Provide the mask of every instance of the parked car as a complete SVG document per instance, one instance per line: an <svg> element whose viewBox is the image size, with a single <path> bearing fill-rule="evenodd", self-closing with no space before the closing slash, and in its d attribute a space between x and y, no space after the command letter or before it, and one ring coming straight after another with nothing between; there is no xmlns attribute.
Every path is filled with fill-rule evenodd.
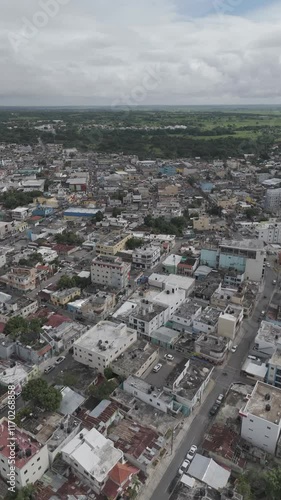
<svg viewBox="0 0 281 500"><path fill-rule="evenodd" d="M273 280L272 283L274 285L276 285L277 281L276 283L276 280Z"/></svg>
<svg viewBox="0 0 281 500"><path fill-rule="evenodd" d="M44 369L44 373L47 374L51 372L55 367L54 365L51 365L49 366Z"/></svg>
<svg viewBox="0 0 281 500"><path fill-rule="evenodd" d="M156 373L159 372L162 367L162 365L163 364L159 363L158 364L154 366L153 371L154 372Z"/></svg>
<svg viewBox="0 0 281 500"><path fill-rule="evenodd" d="M237 347L239 346L236 345L232 346L231 351L233 353L235 353L237 349Z"/></svg>
<svg viewBox="0 0 281 500"><path fill-rule="evenodd" d="M181 475L183 475L186 471L188 468L190 464L190 461L186 459L185 459L180 468L179 469L178 473Z"/></svg>
<svg viewBox="0 0 281 500"><path fill-rule="evenodd" d="M57 359L55 363L58 364L62 363L65 359L65 356L61 356L58 358Z"/></svg>
<svg viewBox="0 0 281 500"><path fill-rule="evenodd" d="M224 395L222 394L220 394L217 399L215 404L218 405L220 405L222 402L224 398Z"/></svg>
<svg viewBox="0 0 281 500"><path fill-rule="evenodd" d="M192 461L197 451L197 447L196 445L192 445L187 455L186 454L186 459Z"/></svg>
<svg viewBox="0 0 281 500"><path fill-rule="evenodd" d="M174 356L173 356L170 354L165 354L164 358L169 361L173 361L174 360Z"/></svg>
<svg viewBox="0 0 281 500"><path fill-rule="evenodd" d="M219 406L215 404L211 409L209 412L209 415L212 416L216 415L217 411L218 413Z"/></svg>

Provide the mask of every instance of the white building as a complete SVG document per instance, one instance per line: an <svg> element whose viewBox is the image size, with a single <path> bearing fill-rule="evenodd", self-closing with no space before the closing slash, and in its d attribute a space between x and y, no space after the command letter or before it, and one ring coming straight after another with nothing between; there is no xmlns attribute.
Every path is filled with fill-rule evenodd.
<svg viewBox="0 0 281 500"><path fill-rule="evenodd" d="M278 189L268 189L266 192L265 200L265 204L264 205L266 210L273 213L278 213L280 209L281 203L281 188L276 188Z"/></svg>
<svg viewBox="0 0 281 500"><path fill-rule="evenodd" d="M152 332L159 328L161 326L165 324L169 319L169 305L156 304L145 299L143 299L138 307L134 309L132 313L129 317L129 324L131 328L135 329L139 334L147 336L151 336Z"/></svg>
<svg viewBox="0 0 281 500"><path fill-rule="evenodd" d="M20 489L30 483L34 483L41 478L49 466L49 459L48 450L46 445L42 446L31 433L17 427L13 428L13 438L16 444L15 451L15 464L12 465L15 467L15 488ZM12 477L7 475L11 472L11 464L9 463L11 456L11 452L9 447L11 436L8 425L8 421L5 417L1 419L0 426L1 431L0 436L0 473L2 478L7 482Z"/></svg>
<svg viewBox="0 0 281 500"><path fill-rule="evenodd" d="M281 223L279 222L277 223L262 223L257 227L256 228L256 235L259 240L261 240L267 244L280 244L281 242Z"/></svg>
<svg viewBox="0 0 281 500"><path fill-rule="evenodd" d="M186 300L185 294L185 290L180 289L176 286L168 283L163 291L153 297L152 301L156 304L161 304L169 307L169 319Z"/></svg>
<svg viewBox="0 0 281 500"><path fill-rule="evenodd" d="M106 256L102 255L97 257L92 261L91 270L91 277L92 283L94 283L118 289L122 289L127 287L129 282L131 265L127 263L123 262L119 257L111 256Z"/></svg>
<svg viewBox="0 0 281 500"><path fill-rule="evenodd" d="M137 340L137 332L127 327L124 323L118 324L108 321L101 321L96 325L89 329L86 333L76 340L73 346L74 351L73 356L75 360L83 364L92 368L96 368L99 372L103 373L105 368L107 367Z"/></svg>
<svg viewBox="0 0 281 500"><path fill-rule="evenodd" d="M42 245L37 251L37 253L41 254L43 259L44 263L48 263L52 262L58 257L58 253L54 250L48 247L43 247Z"/></svg>
<svg viewBox="0 0 281 500"><path fill-rule="evenodd" d="M152 273L149 277L148 281L150 286L164 290L168 285L175 285L179 290L184 290L187 298L193 291L195 286L195 279L185 276L180 276L175 274L171 274L167 275L156 273Z"/></svg>
<svg viewBox="0 0 281 500"><path fill-rule="evenodd" d="M256 446L271 454L275 454L276 446L280 435L281 425L280 409L281 395L281 389L274 387L263 382L258 381L244 408L239 413L242 419L241 432L241 437L248 441L254 446Z"/></svg>
<svg viewBox="0 0 281 500"><path fill-rule="evenodd" d="M216 333L219 317L221 313L219 310L208 306L195 318L194 317L193 326L193 330L196 332L201 332L207 334L211 334Z"/></svg>
<svg viewBox="0 0 281 500"><path fill-rule="evenodd" d="M230 304L225 310L225 311L220 314L218 321L218 335L234 340L238 332L243 319L243 309L240 305Z"/></svg>
<svg viewBox="0 0 281 500"><path fill-rule="evenodd" d="M160 262L161 251L159 246L150 246L149 247L145 247L139 248L134 251L132 255L132 262L136 267L145 269L149 269L153 268L156 264Z"/></svg>
<svg viewBox="0 0 281 500"><path fill-rule="evenodd" d="M94 428L89 431L85 428L62 448L62 457L64 461L70 465L73 471L83 482L87 484L98 494L101 492L108 478L109 473L118 462L123 460L123 453L118 449L114 448L114 444L111 440L107 439L99 432Z"/></svg>
<svg viewBox="0 0 281 500"><path fill-rule="evenodd" d="M249 239L240 241L232 240L223 240L219 246L220 250L219 261L219 268L233 270L244 274L244 278L249 280L258 282L262 279L263 273L263 266L266 255L263 242L256 240Z"/></svg>
<svg viewBox="0 0 281 500"><path fill-rule="evenodd" d="M0 256L0 268L1 268L6 265L6 256L7 255L3 254L1 255Z"/></svg>
<svg viewBox="0 0 281 500"><path fill-rule="evenodd" d="M18 207L12 210L11 211L12 217L14 220L21 221L26 219L29 215L29 208L25 207Z"/></svg>

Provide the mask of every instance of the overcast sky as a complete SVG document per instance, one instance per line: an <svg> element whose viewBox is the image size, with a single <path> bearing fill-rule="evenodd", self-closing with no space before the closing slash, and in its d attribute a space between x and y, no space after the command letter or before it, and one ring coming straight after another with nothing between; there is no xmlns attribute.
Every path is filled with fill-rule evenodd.
<svg viewBox="0 0 281 500"><path fill-rule="evenodd" d="M281 103L281 1L259 0L0 0L0 105L93 105L198 104L234 104Z"/></svg>

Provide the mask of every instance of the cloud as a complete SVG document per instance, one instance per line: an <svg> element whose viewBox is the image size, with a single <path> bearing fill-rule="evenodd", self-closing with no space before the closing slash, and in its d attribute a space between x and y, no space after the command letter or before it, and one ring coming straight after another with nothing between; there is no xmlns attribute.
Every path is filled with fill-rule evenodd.
<svg viewBox="0 0 281 500"><path fill-rule="evenodd" d="M280 82L281 70L280 50L281 44L281 4L267 2L266 7L248 11L242 15L242 2L237 0L141 0L57 0L10 0L1 7L0 30L0 104L8 104L80 104L110 104L114 103L147 104L188 104L280 102L281 92Z"/></svg>

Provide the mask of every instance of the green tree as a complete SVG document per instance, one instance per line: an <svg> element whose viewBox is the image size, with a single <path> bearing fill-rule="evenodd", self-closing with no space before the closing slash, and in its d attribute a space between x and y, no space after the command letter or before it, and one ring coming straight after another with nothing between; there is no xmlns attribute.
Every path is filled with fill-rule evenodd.
<svg viewBox="0 0 281 500"><path fill-rule="evenodd" d="M36 489L34 484L29 484L22 488L23 489L18 490L14 493L9 493L6 498L6 500L31 500L35 498L34 494L35 496Z"/></svg>
<svg viewBox="0 0 281 500"><path fill-rule="evenodd" d="M126 243L126 249L131 250L133 250L140 247L144 244L144 240L140 238L132 237Z"/></svg>
<svg viewBox="0 0 281 500"><path fill-rule="evenodd" d="M251 488L251 485L247 476L247 474L241 474L238 479L237 482L237 492L241 494L243 496L243 500L254 500Z"/></svg>
<svg viewBox="0 0 281 500"><path fill-rule="evenodd" d="M269 472L266 472L264 477L266 486L266 494L268 499L273 500L280 500L281 493L281 469L280 467L267 471Z"/></svg>
<svg viewBox="0 0 281 500"><path fill-rule="evenodd" d="M114 207L112 211L112 217L116 218L120 215L122 214L122 210L120 208L116 207Z"/></svg>
<svg viewBox="0 0 281 500"><path fill-rule="evenodd" d="M61 392L52 386L48 386L47 381L41 378L30 380L24 387L22 393L22 397L24 401L29 401L34 407L38 407L48 411L56 411L60 404L62 397Z"/></svg>
<svg viewBox="0 0 281 500"><path fill-rule="evenodd" d="M89 391L89 393L95 397L100 400L107 399L116 388L117 387L117 383L115 379L111 379L113 380L106 380L100 384L98 385L94 385L90 386Z"/></svg>
<svg viewBox="0 0 281 500"><path fill-rule="evenodd" d="M55 240L58 244L75 245L80 245L83 241L81 237L74 232L65 230L63 233L55 235Z"/></svg>
<svg viewBox="0 0 281 500"><path fill-rule="evenodd" d="M114 375L112 369L110 367L106 367L104 370L104 375L107 380L108 380L112 379Z"/></svg>
<svg viewBox="0 0 281 500"><path fill-rule="evenodd" d="M99 211L95 214L94 219L94 221L97 222L101 222L103 220L104 216L102 212L100 211Z"/></svg>

